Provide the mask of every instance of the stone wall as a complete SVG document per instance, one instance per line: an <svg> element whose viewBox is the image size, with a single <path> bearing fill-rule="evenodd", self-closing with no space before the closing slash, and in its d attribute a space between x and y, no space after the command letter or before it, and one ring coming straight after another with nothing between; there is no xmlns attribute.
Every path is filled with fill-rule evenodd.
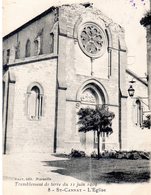
<svg viewBox="0 0 151 195"><path fill-rule="evenodd" d="M149 112L148 103L148 99L147 84L145 84L141 82L131 75L127 73L127 90L129 87L129 81L133 80L132 79L136 82L133 85L134 90L135 88L135 92L134 97L128 97L127 102L127 109L128 115L127 122L128 126L127 137L127 149L130 150L136 150L134 149L141 150L146 150L150 151L151 150L150 137L150 129L141 127L140 124L137 124L137 110L136 100L140 100L143 111L142 116L144 120L145 118L145 116L150 113Z"/></svg>
<svg viewBox="0 0 151 195"><path fill-rule="evenodd" d="M114 133L106 140L106 149L119 149L123 139L125 144L127 130L126 125L127 112L126 111L126 81L125 77L126 61L127 55L124 37L124 30L101 12L91 6L86 7L82 5L66 5L58 8L58 20L56 23L56 14L52 12L40 18L7 39L4 40L4 49L6 50L15 46L19 40L21 44L21 59L16 60L11 57L11 62L9 62L9 70L15 73L16 79L14 86L13 114L11 127L8 130L8 137L7 152L18 152L22 151L29 152L69 152L73 148L81 148L81 136L78 131L77 120L77 112L82 104L80 97L86 85L90 85L96 89L99 96L103 97L102 102L108 105L110 110L115 113L115 118L113 121L113 129ZM92 23L100 28L104 39L104 44L103 53L95 58L88 55L83 51L79 41L79 31L85 23ZM40 83L44 90L43 115L39 120L29 120L26 114L27 110L26 98L27 94L27 88L32 82L36 82ZM32 44L36 36L43 28L43 55L34 56L34 46L31 47L31 57L25 58L25 45L29 36ZM50 32L55 29L55 37L54 41L55 49L55 55L47 55L50 51ZM87 137L93 137L87 134Z"/></svg>
<svg viewBox="0 0 151 195"><path fill-rule="evenodd" d="M126 132L126 111L126 103L123 103L122 119L119 122L119 109L120 105L119 101L120 97L120 90L123 96L127 96L125 85L126 80L124 75L120 76L121 73L125 72L126 64L126 56L127 58L126 48L124 44L124 32L122 28L113 22L96 9L90 7L85 9L82 5L70 6L62 6L59 11L59 57L58 70L59 96L59 100L61 99L61 104L58 100L59 116L60 117L62 112L62 123L58 125L57 131L59 138L63 141L58 141L58 151L69 151L73 148L81 149L80 137L77 124L77 104L81 104L78 98L78 93L82 92L85 85L89 83L93 85L97 84L102 86L106 99L105 103L109 105L110 110L114 112L116 116L113 122L113 127L114 133L106 140L107 144L106 145L108 149L119 149L120 145L119 132L120 131L119 127L122 122L122 131ZM81 50L78 39L78 29L87 22L93 22L101 27L106 35L107 43L105 54L96 59L92 59ZM123 133L121 138L125 139L125 133ZM122 55L120 49L124 50ZM119 41L121 44L121 48L119 46ZM125 83L122 86L121 83ZM62 103L64 100L66 103Z"/></svg>
<svg viewBox="0 0 151 195"><path fill-rule="evenodd" d="M11 128L7 129L7 153L22 152L53 152L54 139L55 119L56 92L56 71L57 63L56 59L48 60L27 63L22 65L10 67L9 71L11 71L15 74L16 80L14 94L8 94L14 96L13 113L13 124ZM33 120L29 119L27 111L27 96L28 98L27 90L29 86L33 82L38 82L42 87L44 92L43 97L43 106L42 104L43 110L42 117L38 120ZM9 109L7 113L11 112ZM12 105L11 108L12 111Z"/></svg>
<svg viewBox="0 0 151 195"><path fill-rule="evenodd" d="M42 46L41 50L41 54L47 54L51 53L52 49L52 43L51 36L51 32L53 32L53 28L54 24L56 21L56 16L54 12L52 11L51 11L46 15L44 16L39 18L33 22L31 22L27 25L25 25L18 31L11 36L6 37L6 39L4 36L3 49L3 63L6 64L7 56L7 50L10 49L10 58L9 63L14 63L15 61L15 52L18 46L19 48L19 59L24 59L26 51L25 51L27 40L29 39L31 43L30 56L34 56L37 55L35 49L35 41L38 36L41 36L41 46Z"/></svg>

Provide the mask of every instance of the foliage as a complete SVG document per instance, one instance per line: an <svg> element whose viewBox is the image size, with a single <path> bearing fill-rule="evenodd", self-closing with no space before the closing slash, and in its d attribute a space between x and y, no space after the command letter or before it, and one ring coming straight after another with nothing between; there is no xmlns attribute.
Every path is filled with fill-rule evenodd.
<svg viewBox="0 0 151 195"><path fill-rule="evenodd" d="M79 121L78 123L79 125L80 123L79 132L85 132L93 130L94 131L101 132L105 132L107 135L112 133L113 131L111 127L112 125L112 120L115 116L114 113L109 111L107 107L103 106L101 107L99 106L95 108L97 109L89 108L81 108L78 113L79 117Z"/></svg>
<svg viewBox="0 0 151 195"><path fill-rule="evenodd" d="M97 106L96 109L92 108L81 108L78 113L79 117L79 121L78 124L80 125L79 128L79 132L85 132L85 133L89 131L96 131L97 133L98 143L97 141L98 156L98 160L100 156L100 133L102 137L102 150L105 150L105 135L107 136L113 132L112 127L111 129L112 124L112 120L115 116L114 113L109 111L108 108L109 107L101 106Z"/></svg>
<svg viewBox="0 0 151 195"><path fill-rule="evenodd" d="M146 160L150 160L150 156L151 156L150 152L142 151L133 150L129 151L125 151L109 150L111 151L106 150L101 152L100 153L100 158L105 159L122 159L135 160L142 159ZM80 151L78 150L72 149L70 154L66 156L69 157L76 158L87 157L84 151ZM98 158L98 155L95 150L91 153L90 157L93 158Z"/></svg>
<svg viewBox="0 0 151 195"><path fill-rule="evenodd" d="M70 155L70 157L78 158L81 157L85 157L85 152L83 151L76 150L72 149Z"/></svg>
<svg viewBox="0 0 151 195"><path fill-rule="evenodd" d="M146 128L150 129L151 127L151 114L150 114L146 116L146 120L143 121L143 123L142 128Z"/></svg>
<svg viewBox="0 0 151 195"><path fill-rule="evenodd" d="M151 24L151 11L147 11L149 12L146 12L145 16L141 19L140 24L145 26L146 28L146 26Z"/></svg>
<svg viewBox="0 0 151 195"><path fill-rule="evenodd" d="M118 151L114 150L108 151L107 150L103 151L100 155L101 158L106 158L119 159L123 159L136 160L141 159L150 160L150 154L149 152L139 151ZM93 151L91 155L91 158L97 158L97 155L95 151Z"/></svg>

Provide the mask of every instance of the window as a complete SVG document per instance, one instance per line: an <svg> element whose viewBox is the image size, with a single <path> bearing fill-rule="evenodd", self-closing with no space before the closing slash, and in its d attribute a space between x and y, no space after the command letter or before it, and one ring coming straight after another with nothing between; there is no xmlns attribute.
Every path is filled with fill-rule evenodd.
<svg viewBox="0 0 151 195"><path fill-rule="evenodd" d="M5 50L3 50L3 66L5 63Z"/></svg>
<svg viewBox="0 0 151 195"><path fill-rule="evenodd" d="M43 113L42 112L43 96L43 91L40 85L38 84L34 85L31 85L28 90L27 95L28 93L28 117L32 120L39 120Z"/></svg>
<svg viewBox="0 0 151 195"><path fill-rule="evenodd" d="M50 33L50 53L53 53L54 51L54 33Z"/></svg>
<svg viewBox="0 0 151 195"><path fill-rule="evenodd" d="M143 109L141 103L142 102L138 99L137 101L136 99L136 114L137 120L136 125L138 125L142 126L143 118Z"/></svg>
<svg viewBox="0 0 151 195"><path fill-rule="evenodd" d="M28 39L26 43L25 53L25 57L30 57L31 53L30 54L31 50L31 43L29 39Z"/></svg>
<svg viewBox="0 0 151 195"><path fill-rule="evenodd" d="M5 82L3 80L3 94L2 98L3 96L2 103L2 110L4 113L4 105L5 93Z"/></svg>
<svg viewBox="0 0 151 195"><path fill-rule="evenodd" d="M79 44L82 50L86 55L90 57L97 58L101 56L105 53L106 45L106 37L103 31L97 24L90 22L89 23L85 23L79 30L78 37Z"/></svg>
<svg viewBox="0 0 151 195"><path fill-rule="evenodd" d="M20 55L20 42L19 42L16 47L15 50L15 59L19 59Z"/></svg>
<svg viewBox="0 0 151 195"><path fill-rule="evenodd" d="M39 55L43 53L42 49L43 51L43 29L41 29L37 34L36 38L35 36L34 45L34 50L35 48L34 53L35 55Z"/></svg>
<svg viewBox="0 0 151 195"><path fill-rule="evenodd" d="M37 39L34 41L35 45L35 55L39 55L40 53L40 39Z"/></svg>
<svg viewBox="0 0 151 195"><path fill-rule="evenodd" d="M8 64L9 63L10 55L10 49L7 49L7 56L6 63Z"/></svg>
<svg viewBox="0 0 151 195"><path fill-rule="evenodd" d="M43 53L42 50L42 43L43 41L42 34L40 35L38 35L34 42L35 44L35 55L39 55Z"/></svg>

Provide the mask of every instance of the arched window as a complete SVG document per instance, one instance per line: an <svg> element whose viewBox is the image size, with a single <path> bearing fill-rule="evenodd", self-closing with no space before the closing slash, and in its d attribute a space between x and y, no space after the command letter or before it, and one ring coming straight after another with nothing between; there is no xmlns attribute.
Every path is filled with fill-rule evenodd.
<svg viewBox="0 0 151 195"><path fill-rule="evenodd" d="M42 40L41 36L39 36L35 39L34 44L35 42L35 55L39 55L42 54L42 42L41 38Z"/></svg>
<svg viewBox="0 0 151 195"><path fill-rule="evenodd" d="M141 127L143 120L143 109L141 103L141 102L138 98L136 101L136 114L137 120L136 125L140 125Z"/></svg>
<svg viewBox="0 0 151 195"><path fill-rule="evenodd" d="M7 49L7 55L6 62L8 65L10 58L10 49Z"/></svg>
<svg viewBox="0 0 151 195"><path fill-rule="evenodd" d="M54 33L50 33L50 53L53 53L54 51Z"/></svg>
<svg viewBox="0 0 151 195"><path fill-rule="evenodd" d="M15 49L15 59L19 59L20 57L20 43L19 41Z"/></svg>
<svg viewBox="0 0 151 195"><path fill-rule="evenodd" d="M41 29L37 34L34 41L34 53L37 57L37 55L41 55L43 52L43 29Z"/></svg>
<svg viewBox="0 0 151 195"><path fill-rule="evenodd" d="M4 113L4 104L5 92L5 85L6 87L4 80L3 82L3 94L2 98L3 96L2 103L2 110Z"/></svg>
<svg viewBox="0 0 151 195"><path fill-rule="evenodd" d="M37 39L34 41L35 45L35 55L39 55L40 51L39 53L39 41Z"/></svg>
<svg viewBox="0 0 151 195"><path fill-rule="evenodd" d="M28 93L27 91L28 96L27 100L28 108L28 117L33 120L37 120L41 118L39 117L42 117L42 112L43 96L43 91L40 85L36 83L33 83L28 89Z"/></svg>
<svg viewBox="0 0 151 195"><path fill-rule="evenodd" d="M26 43L25 53L25 57L30 57L31 53L30 54L31 50L31 43L29 39L28 39Z"/></svg>
<svg viewBox="0 0 151 195"><path fill-rule="evenodd" d="M5 50L3 48L3 66L5 63Z"/></svg>

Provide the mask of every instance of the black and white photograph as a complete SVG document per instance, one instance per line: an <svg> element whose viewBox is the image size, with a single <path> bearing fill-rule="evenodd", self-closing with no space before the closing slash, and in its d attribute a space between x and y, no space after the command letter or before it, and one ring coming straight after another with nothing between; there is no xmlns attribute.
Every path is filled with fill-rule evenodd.
<svg viewBox="0 0 151 195"><path fill-rule="evenodd" d="M82 195L86 194L115 195L151 195L151 169L150 165L151 153L151 0L49 0L3 0L2 11L3 18L2 25L2 143L3 195L47 195L66 194Z"/></svg>

